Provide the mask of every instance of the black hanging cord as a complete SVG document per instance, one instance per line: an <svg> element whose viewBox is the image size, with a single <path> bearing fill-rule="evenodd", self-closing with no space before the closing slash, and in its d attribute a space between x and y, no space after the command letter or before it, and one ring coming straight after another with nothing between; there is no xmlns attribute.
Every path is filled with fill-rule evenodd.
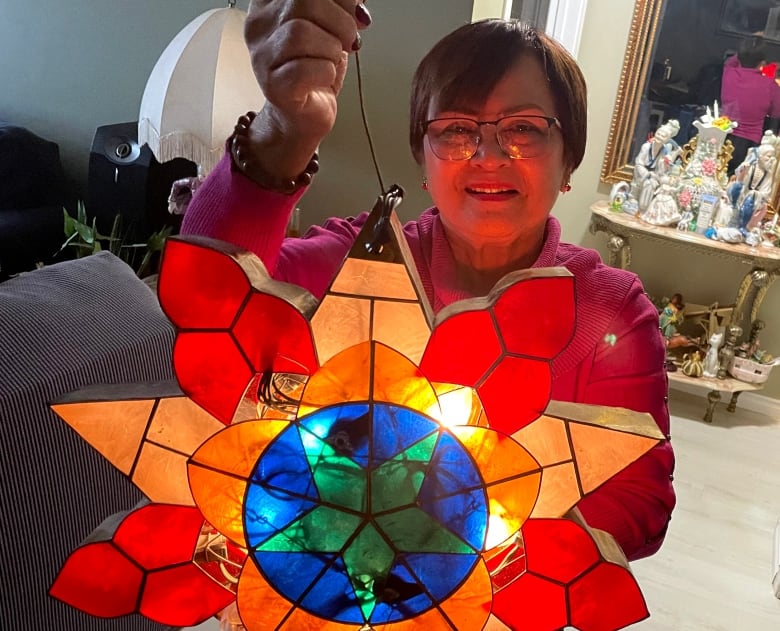
<svg viewBox="0 0 780 631"><path fill-rule="evenodd" d="M356 70L358 85L358 92L361 115L371 154L374 166L379 183L381 193L385 194L385 188L375 151L373 141L367 119L365 105L359 52L355 52Z"/></svg>

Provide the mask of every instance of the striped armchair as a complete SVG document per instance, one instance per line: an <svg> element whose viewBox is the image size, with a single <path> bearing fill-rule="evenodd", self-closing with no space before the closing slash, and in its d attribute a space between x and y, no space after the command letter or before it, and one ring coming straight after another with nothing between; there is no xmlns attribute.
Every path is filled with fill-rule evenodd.
<svg viewBox="0 0 780 631"><path fill-rule="evenodd" d="M156 381L173 378L171 355L174 333L153 292L118 258L105 252L79 259L67 261L24 274L0 284L0 435L2 454L0 465L1 572L2 576L0 627L36 631L158 631L164 628L139 616L110 620L89 617L48 596L47 591L68 554L108 515L131 508L142 498L137 489L52 412L47 404L87 384Z"/></svg>

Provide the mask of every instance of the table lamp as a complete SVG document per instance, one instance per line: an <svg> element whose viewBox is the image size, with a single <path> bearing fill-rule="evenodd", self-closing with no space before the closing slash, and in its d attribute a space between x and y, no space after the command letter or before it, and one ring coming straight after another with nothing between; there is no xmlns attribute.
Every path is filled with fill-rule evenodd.
<svg viewBox="0 0 780 631"><path fill-rule="evenodd" d="M159 162L164 162L181 156L197 164L203 176L214 167L224 153L224 145L239 115L249 110L258 110L265 100L253 74L249 54L243 38L243 28L246 12L235 8L235 1L231 0L227 8L212 9L198 16L182 29L166 47L151 72L144 91L139 114L138 137L140 145L147 143Z"/></svg>

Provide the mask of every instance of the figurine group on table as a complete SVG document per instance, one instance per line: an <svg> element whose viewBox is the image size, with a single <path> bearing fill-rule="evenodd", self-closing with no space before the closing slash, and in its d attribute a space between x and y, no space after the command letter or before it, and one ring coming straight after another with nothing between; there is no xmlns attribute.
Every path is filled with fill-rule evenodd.
<svg viewBox="0 0 780 631"><path fill-rule="evenodd" d="M777 213L771 212L770 205L775 181L780 139L772 131L767 131L758 147L751 148L730 179L727 175L727 165L731 155L726 137L739 123L718 114L718 107L716 102L713 113L708 107L706 113L693 123L699 132L694 141L682 148L674 139L680 131L680 123L673 119L664 122L642 146L635 158L632 182L614 184L610 197L612 210L628 213L651 225L673 226L682 231L694 231L709 238L726 242L771 247L780 245L780 230Z"/></svg>

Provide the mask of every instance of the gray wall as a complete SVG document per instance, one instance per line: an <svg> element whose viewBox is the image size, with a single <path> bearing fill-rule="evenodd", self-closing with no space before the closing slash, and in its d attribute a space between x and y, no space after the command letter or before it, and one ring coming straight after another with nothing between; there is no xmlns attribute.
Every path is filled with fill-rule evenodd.
<svg viewBox="0 0 780 631"><path fill-rule="evenodd" d="M145 83L160 53L180 29L205 10L228 5L214 0L39 0L31 3L0 0L0 119L21 125L59 144L64 165L77 195L85 197L89 153L95 130L98 126L137 120ZM407 218L417 214L429 201L419 188L421 176L407 148L407 102L409 82L417 61L438 37L471 18L472 0L394 0L370 3L375 25L365 34L361 58L369 120L386 184L398 181L410 192L399 213ZM318 222L332 214L352 214L372 206L379 191L359 113L356 74L352 63L340 103L341 115L333 134L322 147L322 172L302 204L305 224ZM237 7L246 9L249 0L238 0Z"/></svg>

